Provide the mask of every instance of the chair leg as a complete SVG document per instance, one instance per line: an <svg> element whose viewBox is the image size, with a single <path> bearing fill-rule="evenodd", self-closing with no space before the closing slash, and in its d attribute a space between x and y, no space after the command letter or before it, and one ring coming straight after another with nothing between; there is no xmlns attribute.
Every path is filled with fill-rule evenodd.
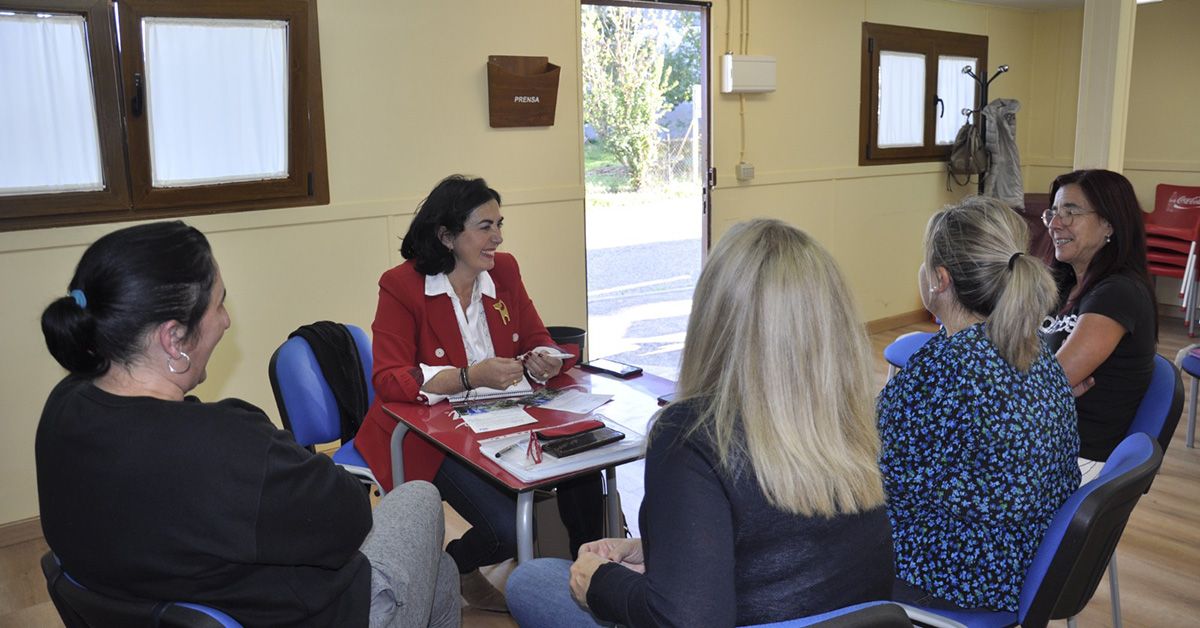
<svg viewBox="0 0 1200 628"><path fill-rule="evenodd" d="M1190 410L1187 431L1187 437L1186 444L1187 448L1194 448L1194 438L1197 413L1197 404L1200 403L1197 398L1197 395L1200 390L1200 379L1193 377L1191 384L1191 396L1192 402Z"/></svg>
<svg viewBox="0 0 1200 628"><path fill-rule="evenodd" d="M1067 619L1067 624L1068 628L1077 628L1077 616L1072 616Z"/></svg>
<svg viewBox="0 0 1200 628"><path fill-rule="evenodd" d="M1112 608L1113 624L1113 628L1122 628L1120 605L1117 566L1116 551L1115 549L1109 561L1108 572L1110 583L1110 591Z"/></svg>
<svg viewBox="0 0 1200 628"><path fill-rule="evenodd" d="M1185 301L1186 318L1184 326L1188 329L1189 337L1194 337L1196 330L1195 322L1196 318L1195 307L1196 309L1196 292L1193 288Z"/></svg>

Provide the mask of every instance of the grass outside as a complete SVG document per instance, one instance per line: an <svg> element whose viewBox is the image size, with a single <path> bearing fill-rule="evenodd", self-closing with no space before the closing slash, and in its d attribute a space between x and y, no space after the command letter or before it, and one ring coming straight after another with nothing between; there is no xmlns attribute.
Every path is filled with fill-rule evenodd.
<svg viewBox="0 0 1200 628"><path fill-rule="evenodd" d="M598 192L616 192L630 189L628 168L621 163L612 152L600 142L584 142L584 153L585 181L589 193Z"/></svg>

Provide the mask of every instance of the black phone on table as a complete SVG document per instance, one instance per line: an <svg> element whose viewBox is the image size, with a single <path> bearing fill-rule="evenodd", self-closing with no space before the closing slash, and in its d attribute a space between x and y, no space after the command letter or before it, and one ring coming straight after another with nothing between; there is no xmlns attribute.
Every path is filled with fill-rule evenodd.
<svg viewBox="0 0 1200 628"><path fill-rule="evenodd" d="M542 445L543 452L548 453L557 458L562 458L600 447L623 439L626 434L606 426L601 428L589 431L572 436L556 439Z"/></svg>
<svg viewBox="0 0 1200 628"><path fill-rule="evenodd" d="M580 364L580 367L590 371L599 372L613 375L622 378L630 378L639 375L643 372L642 368L608 359L597 359L586 363Z"/></svg>

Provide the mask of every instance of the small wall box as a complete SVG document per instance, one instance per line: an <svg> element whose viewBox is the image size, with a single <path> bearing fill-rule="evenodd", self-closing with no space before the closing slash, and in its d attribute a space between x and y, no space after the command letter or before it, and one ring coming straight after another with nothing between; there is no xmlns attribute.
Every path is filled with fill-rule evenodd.
<svg viewBox="0 0 1200 628"><path fill-rule="evenodd" d="M504 56L492 55L488 57L487 70L489 93L489 108L490 126L494 128L550 126L554 124L560 67L549 62L547 57Z"/></svg>
<svg viewBox="0 0 1200 628"><path fill-rule="evenodd" d="M722 70L722 93L754 93L773 92L776 88L776 59L772 56L755 56L724 54L722 58L721 66Z"/></svg>

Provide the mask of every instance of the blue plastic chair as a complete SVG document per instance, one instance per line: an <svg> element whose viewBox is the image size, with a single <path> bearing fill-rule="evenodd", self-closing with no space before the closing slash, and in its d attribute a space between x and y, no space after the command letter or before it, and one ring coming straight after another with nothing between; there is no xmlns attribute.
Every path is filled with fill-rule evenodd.
<svg viewBox="0 0 1200 628"><path fill-rule="evenodd" d="M1182 414L1184 399L1183 385L1180 373L1170 361L1160 355L1155 355L1154 371L1146 392L1136 411L1127 435L1144 433L1157 441L1161 450L1165 454ZM1110 595L1114 628L1122 628L1117 558L1115 549L1109 564Z"/></svg>
<svg viewBox="0 0 1200 628"><path fill-rule="evenodd" d="M846 607L818 615L767 624L761 624L743 628L797 628L808 627L831 628L911 628L913 624L901 606L887 601L873 601Z"/></svg>
<svg viewBox="0 0 1200 628"><path fill-rule="evenodd" d="M1023 582L1017 612L976 610L955 611L903 605L914 622L944 628L1003 628L1020 625L1026 628L1042 628L1052 619L1072 618L1084 608L1096 589L1135 505L1149 487L1162 461L1162 452L1157 442L1144 433L1136 433L1129 436L1114 450L1097 479L1080 487L1057 511L1044 535Z"/></svg>
<svg viewBox="0 0 1200 628"><path fill-rule="evenodd" d="M88 589L77 582L64 571L53 552L46 552L41 558L41 565L51 599L67 628L96 628L112 626L140 626L170 628L241 628L241 624L224 612L202 605L184 602L135 601L113 598Z"/></svg>
<svg viewBox="0 0 1200 628"><path fill-rule="evenodd" d="M341 436L340 411L335 398L317 362L311 346L299 336L287 339L272 355L269 365L269 377L284 428L292 432L298 443L313 450L315 445L339 440ZM383 490L351 438L333 454L332 460L383 495ZM371 342L363 330L355 325L344 324L355 341L366 382L368 407L375 397L371 381L373 362Z"/></svg>
<svg viewBox="0 0 1200 628"><path fill-rule="evenodd" d="M932 332L909 332L898 337L883 350L884 359L889 363L888 379L892 378L896 371L905 367L911 355L927 343L936 334Z"/></svg>

